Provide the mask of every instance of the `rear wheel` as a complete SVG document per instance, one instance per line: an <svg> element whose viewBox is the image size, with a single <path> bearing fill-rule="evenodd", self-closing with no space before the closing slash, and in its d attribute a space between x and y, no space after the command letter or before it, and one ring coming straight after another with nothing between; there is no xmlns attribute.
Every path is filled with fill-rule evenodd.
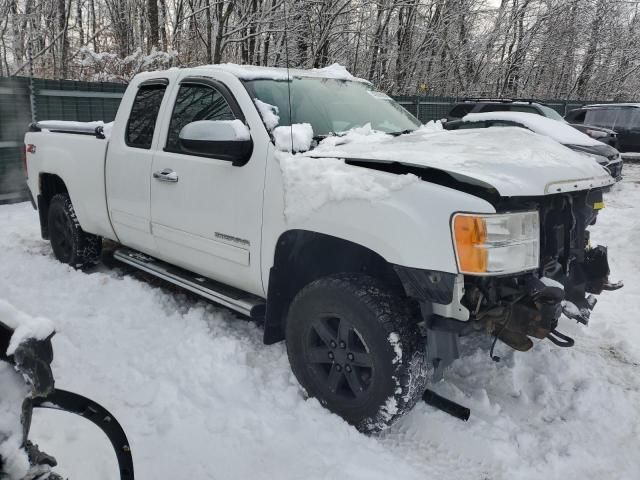
<svg viewBox="0 0 640 480"><path fill-rule="evenodd" d="M424 343L416 324L411 319L402 301L390 292L376 278L360 275L324 277L309 284L295 297L288 314L286 331L287 349L292 369L298 380L310 396L316 397L324 406L364 432L375 432L385 428L414 406L425 390L427 378Z"/></svg>
<svg viewBox="0 0 640 480"><path fill-rule="evenodd" d="M101 237L84 232L80 226L70 199L67 194L56 194L50 201L48 213L48 228L50 240L55 257L60 261L78 268L86 267L99 261L102 247Z"/></svg>

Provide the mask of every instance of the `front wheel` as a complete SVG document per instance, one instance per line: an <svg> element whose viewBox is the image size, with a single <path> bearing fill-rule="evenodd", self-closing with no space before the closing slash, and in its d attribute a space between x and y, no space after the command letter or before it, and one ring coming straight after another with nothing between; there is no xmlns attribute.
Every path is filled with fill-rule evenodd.
<svg viewBox="0 0 640 480"><path fill-rule="evenodd" d="M374 432L383 430L415 405L424 393L427 381L427 372L424 343L416 324L409 316L406 307L398 297L391 293L377 279L362 275L343 275L322 278L313 282L301 290L292 302L287 318L286 333L287 351L292 369L297 379L310 396L317 398L324 406L364 432Z"/></svg>
<svg viewBox="0 0 640 480"><path fill-rule="evenodd" d="M55 257L60 261L76 268L83 268L98 262L100 258L102 243L101 237L84 232L80 226L70 199L67 194L56 194L50 201L48 213L48 225L49 237Z"/></svg>

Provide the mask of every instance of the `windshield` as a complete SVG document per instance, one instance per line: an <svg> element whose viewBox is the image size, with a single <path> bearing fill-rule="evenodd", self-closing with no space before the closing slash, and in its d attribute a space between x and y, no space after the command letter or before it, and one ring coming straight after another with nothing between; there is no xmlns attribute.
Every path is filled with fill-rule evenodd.
<svg viewBox="0 0 640 480"><path fill-rule="evenodd" d="M422 124L387 95L372 89L370 85L361 82L319 78L295 77L291 82L291 115L294 123L308 123L312 125L314 136L323 136L341 132L370 123L373 129L389 133L396 133L417 129ZM277 107L280 115L279 126L290 125L288 82L283 80L252 80L244 82L251 94L263 102Z"/></svg>
<svg viewBox="0 0 640 480"><path fill-rule="evenodd" d="M540 105L539 107L544 114L545 117L560 121L567 123L565 119L555 110L554 109L544 105Z"/></svg>

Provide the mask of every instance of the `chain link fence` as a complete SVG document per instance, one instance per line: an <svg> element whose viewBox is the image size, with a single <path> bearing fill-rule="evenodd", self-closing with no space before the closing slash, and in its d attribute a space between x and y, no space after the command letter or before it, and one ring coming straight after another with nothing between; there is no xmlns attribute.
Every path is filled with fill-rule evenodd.
<svg viewBox="0 0 640 480"><path fill-rule="evenodd" d="M61 120L82 121L101 120L108 122L114 119L121 99L126 88L126 84L61 80L30 79L23 77L0 77L0 203L24 200L26 194L23 169L21 163L21 148L24 135L30 122L41 120ZM433 120L445 118L453 106L464 99L459 97L414 96L393 96L402 106L424 123ZM554 109L563 116L570 110L588 103L608 103L594 101L588 102L564 100L540 100L545 104Z"/></svg>

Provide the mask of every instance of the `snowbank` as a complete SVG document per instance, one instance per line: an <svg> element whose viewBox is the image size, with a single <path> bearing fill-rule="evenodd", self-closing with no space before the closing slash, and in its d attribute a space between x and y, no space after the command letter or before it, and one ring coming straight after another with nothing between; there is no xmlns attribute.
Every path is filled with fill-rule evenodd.
<svg viewBox="0 0 640 480"><path fill-rule="evenodd" d="M491 120L516 122L541 135L547 136L564 145L595 146L601 146L602 143L585 134L566 123L539 115L530 113L520 112L486 112L484 113L470 113L463 117L461 121L468 122L476 122Z"/></svg>
<svg viewBox="0 0 640 480"><path fill-rule="evenodd" d="M293 148L293 152L305 152L310 149L313 138L313 130L311 125L307 123L301 124L294 124L290 126L284 126L276 127L273 131L276 149L280 151L291 152Z"/></svg>

